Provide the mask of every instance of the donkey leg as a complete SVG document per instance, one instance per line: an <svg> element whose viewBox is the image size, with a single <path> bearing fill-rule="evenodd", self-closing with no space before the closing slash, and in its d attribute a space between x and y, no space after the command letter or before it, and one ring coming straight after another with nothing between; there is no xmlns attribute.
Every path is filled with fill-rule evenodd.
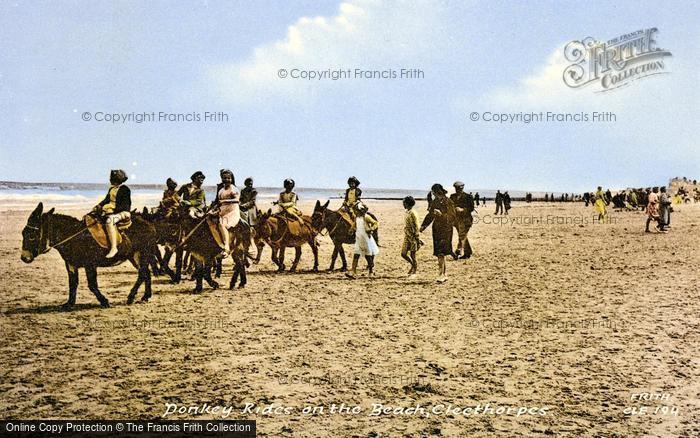
<svg viewBox="0 0 700 438"><path fill-rule="evenodd" d="M163 273L161 268L163 259L160 250L157 245L155 245L153 254L150 258L150 264L154 275L159 276Z"/></svg>
<svg viewBox="0 0 700 438"><path fill-rule="evenodd" d="M148 262L137 253L131 258L131 263L138 269L138 273L137 278L127 298L127 304L132 304L139 289L144 280L142 272L142 265L145 264L148 270Z"/></svg>
<svg viewBox="0 0 700 438"><path fill-rule="evenodd" d="M203 271L204 267L199 263L196 263L196 265L194 271L194 275L196 283L194 290L193 288L193 293L201 293L203 289L202 281L203 279Z"/></svg>
<svg viewBox="0 0 700 438"><path fill-rule="evenodd" d="M310 242L310 244L312 251L314 259L314 263L312 271L314 272L318 272L318 246L314 237ZM301 248L299 248L299 252L301 255Z"/></svg>
<svg viewBox="0 0 700 438"><path fill-rule="evenodd" d="M277 261L278 268L278 272L283 272L286 268L284 264L285 253L285 249L287 249L283 246L278 248Z"/></svg>
<svg viewBox="0 0 700 438"><path fill-rule="evenodd" d="M175 277L172 283L179 284L182 278L183 254L184 251L180 248L179 248L175 250L176 259L175 262Z"/></svg>
<svg viewBox="0 0 700 438"><path fill-rule="evenodd" d="M212 270L213 266L211 262L208 262L204 264L203 275L204 278L212 289L218 289L219 285L218 282L214 281L212 277Z"/></svg>
<svg viewBox="0 0 700 438"><path fill-rule="evenodd" d="M347 270L347 264L345 252L343 247L342 244L339 244L339 253L342 263L341 272L346 272Z"/></svg>
<svg viewBox="0 0 700 438"><path fill-rule="evenodd" d="M103 308L109 308L109 302L107 298L99 291L97 279L97 270L95 266L86 266L85 268L88 285L89 289L96 297L100 303Z"/></svg>
<svg viewBox="0 0 700 438"><path fill-rule="evenodd" d="M264 247L264 242L260 241L261 242L255 242L256 250L257 248L257 253L253 263L256 264L260 262L262 255Z"/></svg>
<svg viewBox="0 0 700 438"><path fill-rule="evenodd" d="M294 248L295 250L295 255L292 266L291 265L290 272L296 272L297 266L301 257L302 252L301 247L302 246L298 246Z"/></svg>
<svg viewBox="0 0 700 438"><path fill-rule="evenodd" d="M241 263L239 267L240 271L240 282L238 288L240 289L244 288L247 283L247 277L245 264Z"/></svg>
<svg viewBox="0 0 700 438"><path fill-rule="evenodd" d="M337 245L334 244L334 248L332 254L330 267L328 269L329 272L331 272L335 269L334 268L338 255L338 250Z"/></svg>
<svg viewBox="0 0 700 438"><path fill-rule="evenodd" d="M169 267L169 263L173 253L170 249L166 248L161 264L161 271L165 272L170 278L171 283L176 283L176 273Z"/></svg>
<svg viewBox="0 0 700 438"><path fill-rule="evenodd" d="M145 285L145 291L140 301L142 302L146 302L152 297L151 278L151 274L147 265L143 265L145 266L141 266L139 274L141 277Z"/></svg>
<svg viewBox="0 0 700 438"><path fill-rule="evenodd" d="M66 262L66 267L68 275L69 285L69 294L68 301L62 305L62 310L70 310L74 306L76 302L77 290L79 280L78 275L78 268Z"/></svg>
<svg viewBox="0 0 700 438"><path fill-rule="evenodd" d="M229 284L229 289L234 289L239 276L239 268L238 263L235 263L233 269L232 277Z"/></svg>
<svg viewBox="0 0 700 438"><path fill-rule="evenodd" d="M214 277L216 278L220 278L222 271L222 259L217 259L215 263L215 273Z"/></svg>

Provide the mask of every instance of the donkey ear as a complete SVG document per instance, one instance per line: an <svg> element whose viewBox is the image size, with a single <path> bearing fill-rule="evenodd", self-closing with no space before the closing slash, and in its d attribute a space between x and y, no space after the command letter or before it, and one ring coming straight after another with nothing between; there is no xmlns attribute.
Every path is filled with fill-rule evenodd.
<svg viewBox="0 0 700 438"><path fill-rule="evenodd" d="M43 211L43 204L44 203L40 202L39 203L35 209L32 213L31 216L36 217L40 217Z"/></svg>
<svg viewBox="0 0 700 438"><path fill-rule="evenodd" d="M329 200L324 204L324 208L327 208L330 202L330 200Z"/></svg>
<svg viewBox="0 0 700 438"><path fill-rule="evenodd" d="M53 214L55 210L55 208L52 208L45 214L49 215Z"/></svg>
<svg viewBox="0 0 700 438"><path fill-rule="evenodd" d="M318 199L315 204L315 208L314 208L315 210L319 208L318 207L320 206L320 203Z"/></svg>
<svg viewBox="0 0 700 438"><path fill-rule="evenodd" d="M272 209L270 209L272 208L268 209L267 214L269 216L273 215L272 214Z"/></svg>

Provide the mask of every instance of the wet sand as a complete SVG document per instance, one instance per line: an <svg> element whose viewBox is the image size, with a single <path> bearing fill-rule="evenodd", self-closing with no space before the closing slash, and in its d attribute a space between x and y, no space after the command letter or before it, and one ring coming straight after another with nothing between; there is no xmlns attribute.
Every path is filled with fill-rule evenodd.
<svg viewBox="0 0 700 438"><path fill-rule="evenodd" d="M129 264L99 271L99 285L113 307L100 309L81 272L77 307L69 313L57 308L67 300L67 278L61 258L55 250L27 265L20 261L21 230L30 211L0 211L0 275L3 279L0 324L0 414L1 418L90 419L151 419L163 417L168 402L183 406L233 406L232 418L257 418L260 436L404 436L581 435L700 435L700 287L700 204L675 206L670 233L643 233L645 216L640 212L613 212L609 223L595 224L592 209L579 204L515 204L509 215L516 223L500 226L493 215L494 203L480 209L480 219L469 234L475 253L469 261L448 261L448 283L438 286L429 228L424 232L417 280L407 281L408 264L399 257L403 234L403 210L399 202L369 201L370 208L379 217L381 253L376 260L377 278L346 279L341 273L274 274L267 247L260 265L251 266L247 288L229 291L230 265L226 265L220 289L192 295L193 282L172 285L162 276L155 280L152 302L126 306L126 296L137 275ZM546 413L455 415L430 413L435 406L472 407L489 403L492 408L546 407ZM361 413L303 415L300 410L306 405L330 407L331 403L361 406ZM429 415L388 414L370 417L373 402L408 408L419 404ZM292 408L291 414L241 415L246 404ZM328 237L321 237L320 268L328 268L332 247ZM635 393L668 393L668 400L632 401ZM649 410L645 415L625 415L625 409L647 405ZM305 249L300 268L307 270L312 266L311 250ZM654 413L659 406L678 407L677 415ZM222 418L207 413L200 415L172 415L167 418ZM311 213L312 204L304 202L301 209ZM417 204L422 218L426 204ZM61 211L78 216L81 211Z"/></svg>

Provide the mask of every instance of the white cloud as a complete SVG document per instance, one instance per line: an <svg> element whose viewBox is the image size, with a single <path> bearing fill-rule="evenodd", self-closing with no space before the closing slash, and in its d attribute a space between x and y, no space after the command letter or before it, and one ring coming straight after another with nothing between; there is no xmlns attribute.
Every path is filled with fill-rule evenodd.
<svg viewBox="0 0 700 438"><path fill-rule="evenodd" d="M421 67L417 64L423 55L429 54L432 41L439 33L438 18L440 6L432 1L406 2L385 2L377 0L353 0L340 4L338 14L331 17L302 17L289 27L285 39L257 47L249 58L243 61L208 67L207 75L225 98L237 101L257 100L269 96L306 96L322 87L334 83L326 80L309 83L306 79L278 78L278 70L283 69L290 70L294 69L317 70L358 68L367 69L401 68L400 63L408 63L410 67Z"/></svg>
<svg viewBox="0 0 700 438"><path fill-rule="evenodd" d="M495 89L486 95L485 99L491 104L508 108L520 108L525 107L536 108L544 106L560 105L572 100L572 93L580 90L571 90L564 83L561 75L568 64L561 49L556 49L550 55L545 65L539 68L537 72L520 80L516 86Z"/></svg>

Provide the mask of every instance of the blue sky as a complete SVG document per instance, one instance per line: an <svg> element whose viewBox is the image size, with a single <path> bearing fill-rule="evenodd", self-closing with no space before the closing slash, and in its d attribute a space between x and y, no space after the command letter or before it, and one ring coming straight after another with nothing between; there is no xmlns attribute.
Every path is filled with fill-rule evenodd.
<svg viewBox="0 0 700 438"><path fill-rule="evenodd" d="M154 2L60 1L62 2L0 2L0 180L105 182L110 168L123 168L133 175L132 182L159 183L170 177L184 183L194 170L203 170L213 181L222 167L231 168L238 177L253 176L259 186L276 186L289 176L305 187L342 187L349 174L358 176L365 187L424 188L435 182L465 181L468 187L582 192L598 185L613 187L660 184L675 176L700 177L700 150L697 139L700 71L700 10L695 2L524 2L356 1ZM657 45L672 52L667 74L647 78L610 94L567 88L561 80L563 46L569 41L591 36L604 40L649 27L658 27ZM618 121L606 124L500 124L469 121L472 112L615 111ZM304 81L276 76L279 69L359 68L370 70L421 68L424 79L386 80ZM171 113L222 111L229 115L229 123L175 123L113 124L81 120L84 111L115 113L163 111Z"/></svg>

